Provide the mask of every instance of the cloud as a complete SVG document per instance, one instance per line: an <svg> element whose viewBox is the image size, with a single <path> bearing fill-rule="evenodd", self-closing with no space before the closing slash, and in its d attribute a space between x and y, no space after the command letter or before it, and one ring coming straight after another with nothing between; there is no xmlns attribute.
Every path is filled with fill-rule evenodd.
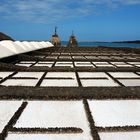
<svg viewBox="0 0 140 140"><path fill-rule="evenodd" d="M9 19L17 20L22 21L34 22L45 23L50 23L54 22L59 21L76 18L79 17L84 17L88 15L95 14L97 14L103 6L107 8L116 7L120 6L131 5L140 4L140 0L125 0L127 1L121 0L21 0L8 0L6 1L0 1L0 15L2 18Z"/></svg>

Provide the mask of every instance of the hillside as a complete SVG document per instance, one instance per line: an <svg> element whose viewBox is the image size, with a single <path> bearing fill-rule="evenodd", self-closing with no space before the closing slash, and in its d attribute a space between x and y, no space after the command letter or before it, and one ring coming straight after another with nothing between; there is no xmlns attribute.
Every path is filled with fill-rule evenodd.
<svg viewBox="0 0 140 140"><path fill-rule="evenodd" d="M0 41L5 40L14 40L12 38L5 34L1 32L0 33Z"/></svg>

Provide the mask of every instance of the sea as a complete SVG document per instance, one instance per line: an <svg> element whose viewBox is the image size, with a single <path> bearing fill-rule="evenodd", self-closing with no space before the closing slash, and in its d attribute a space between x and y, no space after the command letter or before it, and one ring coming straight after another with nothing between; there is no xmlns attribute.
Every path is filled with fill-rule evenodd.
<svg viewBox="0 0 140 140"><path fill-rule="evenodd" d="M105 42L78 42L78 46L83 47L87 46L90 47L104 46L111 47L115 47L130 48L140 48L140 44L132 43L119 43ZM67 43L69 42L65 41L62 41L62 46L67 46Z"/></svg>

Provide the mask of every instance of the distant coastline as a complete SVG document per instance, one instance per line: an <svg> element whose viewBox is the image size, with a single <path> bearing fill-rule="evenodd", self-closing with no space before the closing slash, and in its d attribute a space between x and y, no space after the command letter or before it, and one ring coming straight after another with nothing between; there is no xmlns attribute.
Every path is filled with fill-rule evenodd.
<svg viewBox="0 0 140 140"><path fill-rule="evenodd" d="M104 46L107 47L115 47L128 48L126 47L131 48L140 48L140 42L139 44L137 40L137 42L135 41L128 41L114 42L98 42L92 41L94 42L90 41L79 41L78 44L79 47L89 46L90 47ZM60 42L62 43L62 46L67 46L67 43L69 42L65 41Z"/></svg>
<svg viewBox="0 0 140 140"><path fill-rule="evenodd" d="M86 42L87 43L95 42L93 43L135 43L133 44L137 43L135 44L140 44L140 40L135 40L131 41L78 41L81 43L85 42L84 43Z"/></svg>
<svg viewBox="0 0 140 140"><path fill-rule="evenodd" d="M114 43L131 43L140 44L140 40L136 40L134 41L123 41L111 42Z"/></svg>

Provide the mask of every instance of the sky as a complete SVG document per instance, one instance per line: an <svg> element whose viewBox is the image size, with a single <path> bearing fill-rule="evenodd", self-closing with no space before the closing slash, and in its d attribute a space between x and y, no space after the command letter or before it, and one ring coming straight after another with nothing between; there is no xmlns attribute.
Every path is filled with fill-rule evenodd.
<svg viewBox="0 0 140 140"><path fill-rule="evenodd" d="M111 41L134 40L140 40L140 0L0 0L0 31L7 34L16 40L50 40L51 36L54 32L54 27L57 26L58 28L58 34L61 39L67 41L73 30L75 35L79 41Z"/></svg>

